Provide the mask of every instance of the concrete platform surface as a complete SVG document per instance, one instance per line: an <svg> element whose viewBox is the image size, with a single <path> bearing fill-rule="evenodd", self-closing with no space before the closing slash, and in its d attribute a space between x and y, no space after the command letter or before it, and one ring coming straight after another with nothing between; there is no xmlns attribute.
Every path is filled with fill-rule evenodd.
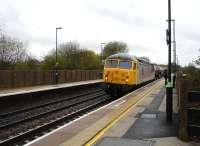
<svg viewBox="0 0 200 146"><path fill-rule="evenodd" d="M176 138L177 132L177 125L178 121L176 111L173 115L173 123L167 123L165 119L165 113L164 109L165 101L165 93L164 80L158 80L143 87L105 106L82 117L44 136L43 136L28 144L26 146L89 146L199 146L200 144L194 143L185 143Z"/></svg>
<svg viewBox="0 0 200 146"><path fill-rule="evenodd" d="M27 93L33 92L44 91L53 89L64 88L76 86L81 85L83 85L95 83L101 82L104 80L87 80L89 81L84 81L76 82L66 83L51 85L46 85L36 86L26 87L14 89L10 89L0 90L0 97L12 95Z"/></svg>
<svg viewBox="0 0 200 146"><path fill-rule="evenodd" d="M94 141L95 142L103 136L104 136L107 130L114 126L123 119L125 115L136 108L137 110L134 111L136 115L141 112L145 109L143 105L150 104L153 99L152 96L161 90L164 84L164 80L158 80L132 92L125 96L105 106L78 119L51 132L50 133L39 138L30 143L26 144L26 146L75 146L90 145L94 144L92 139L95 138ZM118 136L122 136L128 129L128 127L121 127L117 130L121 130L122 134L116 133ZM138 119L134 115L128 123L130 126L134 123L134 119ZM92 143L89 142L92 140ZM140 106L136 106L140 104Z"/></svg>
<svg viewBox="0 0 200 146"><path fill-rule="evenodd" d="M146 145L155 146L200 146L200 143L188 142L187 143L180 140L176 137L178 131L178 127L177 104L177 98L175 89L173 95L173 122L170 123L166 122L166 117L165 113L166 103L165 87L163 86L159 88L146 97L135 107L122 119L118 122L103 135L97 142L92 145L95 146L114 146L119 144L122 146L136 146L141 145L148 146Z"/></svg>
<svg viewBox="0 0 200 146"><path fill-rule="evenodd" d="M97 142L97 146L151 146L153 145L153 141L149 140L136 140L121 138L109 137L107 138L108 137L104 138L98 143Z"/></svg>
<svg viewBox="0 0 200 146"><path fill-rule="evenodd" d="M153 146L200 146L200 143L188 142L187 143L180 140L176 137L166 137L162 138L158 138L148 139L151 140L155 143L154 144Z"/></svg>
<svg viewBox="0 0 200 146"><path fill-rule="evenodd" d="M123 138L109 137L105 137L96 144L98 146L199 146L200 144L191 142L189 143L183 142L177 138L176 137L172 137L158 138L149 139L139 140L141 139L135 140Z"/></svg>
<svg viewBox="0 0 200 146"><path fill-rule="evenodd" d="M154 95L153 99L150 104L146 106L145 110L143 112L136 115L137 119L135 122L128 130L123 136L124 138L137 139L151 138L162 137L169 137L176 136L178 132L178 118L177 114L173 114L173 121L170 123L166 122L166 112L160 112L159 109L160 105L164 102L162 101L167 99L163 98L165 97L165 88L164 85L161 89L160 87L160 91L155 94Z"/></svg>

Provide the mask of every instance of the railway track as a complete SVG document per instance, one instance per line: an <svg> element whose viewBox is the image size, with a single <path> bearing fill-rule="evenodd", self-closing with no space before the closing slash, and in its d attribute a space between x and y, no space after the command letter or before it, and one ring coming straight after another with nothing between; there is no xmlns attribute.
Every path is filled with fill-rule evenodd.
<svg viewBox="0 0 200 146"><path fill-rule="evenodd" d="M25 143L25 141L34 139L34 137L38 136L43 135L44 132L49 132L49 129L55 128L58 126L62 125L67 122L71 121L75 118L92 110L93 109L98 107L110 101L112 98L99 88L98 90L88 92L75 96L69 97L55 101L46 103L47 104L38 105L33 107L6 113L0 115L0 132L1 130L0 139L0 145L15 145L19 144L20 145Z"/></svg>
<svg viewBox="0 0 200 146"><path fill-rule="evenodd" d="M16 120L12 118L16 118L16 117L21 119L22 122L23 120L22 121L23 116L27 116L25 115L31 113L29 112L34 112L34 109L36 113L39 109L41 109L48 108L48 110L50 106L54 105L65 102L69 102L75 100L77 100L79 98L83 98L83 97L91 94L94 93L102 91L101 89L96 89L98 90L91 91L84 93L83 93L79 95L68 97L67 96L64 98L53 101L38 105L36 105L32 107L27 108L14 111L5 113L4 114L0 114L0 129L4 127L7 128L5 127L10 126L15 123L17 122L13 122L11 123L7 121L11 121L15 120L14 121ZM21 122L19 121L18 121L19 123ZM3 123L8 123L6 124ZM22 117L19 117L20 116Z"/></svg>

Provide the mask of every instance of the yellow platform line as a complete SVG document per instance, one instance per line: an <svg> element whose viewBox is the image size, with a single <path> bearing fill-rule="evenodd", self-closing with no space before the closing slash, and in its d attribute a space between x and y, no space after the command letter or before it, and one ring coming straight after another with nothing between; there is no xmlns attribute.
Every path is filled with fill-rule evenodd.
<svg viewBox="0 0 200 146"><path fill-rule="evenodd" d="M102 137L105 133L106 132L121 119L131 110L133 109L131 108L136 107L133 105L135 105L141 101L144 97L151 94L154 89L158 88L161 84L161 83L157 85L158 86L153 87L146 92L147 93L142 94L142 97L141 94L136 96L141 96L140 98L136 100L137 101L127 107L126 109L117 116L111 120L108 124L101 129L89 140L84 144L82 145L87 146L92 146L96 141Z"/></svg>

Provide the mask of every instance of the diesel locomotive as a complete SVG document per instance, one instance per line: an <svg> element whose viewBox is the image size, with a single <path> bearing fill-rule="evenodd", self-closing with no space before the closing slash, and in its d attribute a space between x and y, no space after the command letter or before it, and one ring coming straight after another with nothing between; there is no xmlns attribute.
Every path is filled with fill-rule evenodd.
<svg viewBox="0 0 200 146"><path fill-rule="evenodd" d="M109 56L105 61L104 66L103 79L106 86L106 91L111 92L118 92L117 95L120 92L125 92L134 87L149 81L155 79L155 69L153 64L152 64L147 60L130 55L126 53L120 53Z"/></svg>

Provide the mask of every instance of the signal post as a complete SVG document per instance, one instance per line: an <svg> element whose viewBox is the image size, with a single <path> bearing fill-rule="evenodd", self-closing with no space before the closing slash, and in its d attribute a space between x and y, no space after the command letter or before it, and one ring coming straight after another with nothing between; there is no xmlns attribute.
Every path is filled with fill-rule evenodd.
<svg viewBox="0 0 200 146"><path fill-rule="evenodd" d="M168 81L166 87L166 119L169 123L170 122L172 121L173 105L172 95L172 91L173 87L172 89L171 74L171 0L168 0L168 22L167 37L168 53Z"/></svg>

